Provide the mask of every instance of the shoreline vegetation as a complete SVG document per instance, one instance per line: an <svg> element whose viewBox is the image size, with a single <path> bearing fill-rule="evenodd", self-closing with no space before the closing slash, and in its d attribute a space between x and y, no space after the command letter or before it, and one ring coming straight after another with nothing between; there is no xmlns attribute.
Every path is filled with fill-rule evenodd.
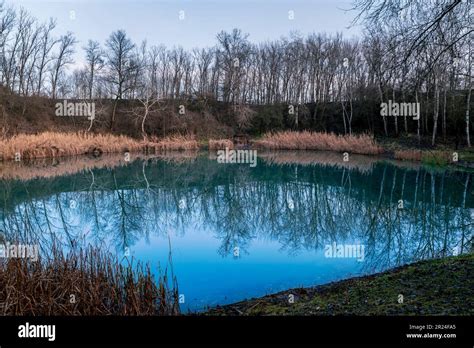
<svg viewBox="0 0 474 348"><path fill-rule="evenodd" d="M19 134L7 139L0 140L0 160L29 160L43 158L53 158L82 155L92 155L97 157L105 153L115 153L138 152L153 153L166 151L183 150L197 150L199 147L198 143L193 136L171 136L161 139L154 138L139 140L122 135L102 134L93 134L81 132L74 133L60 132L45 132L38 134Z"/></svg>
<svg viewBox="0 0 474 348"><path fill-rule="evenodd" d="M329 151L360 155L376 156L403 161L421 162L428 164L444 166L450 164L463 165L471 168L474 161L474 153L470 151L462 151L458 153L449 149L439 150L401 149L396 145L394 150L392 144L386 145L377 141L373 136L367 134L351 135L338 135L331 133L327 133L304 131L282 131L267 133L243 146L236 143L231 139L209 139L199 140L193 135L182 135L168 136L164 138L150 137L138 139L122 135L88 133L84 132L45 132L37 134L21 134L6 138L0 139L0 162L11 161L29 161L37 159L71 157L71 156L90 155L98 157L104 154L123 154L127 153L161 154L171 151L186 151L190 152L205 149L212 151L226 148L231 149L242 147L273 151L303 150L310 151ZM454 153L459 157L454 161Z"/></svg>
<svg viewBox="0 0 474 348"><path fill-rule="evenodd" d="M17 180L26 181L41 178L41 179L72 175L83 172L89 175L94 179L94 171L104 168L112 169L124 166L137 160L142 161L142 166L147 166L150 161L158 160L176 164L182 164L194 161L201 155L207 156L211 160L217 160L216 152L212 150L208 152L198 151L171 151L155 154L129 153L128 162L123 154L104 154L98 157L88 156L73 156L57 158L43 158L20 162L9 161L0 163L0 180ZM417 169L421 165L420 162L412 162L386 159L374 156L358 155L351 155L351 161L343 162L339 153L328 151L283 150L273 151L263 151L258 152L258 157L266 163L281 166L291 165L306 166L318 166L343 168L351 170L356 170L363 173L369 173L379 161L383 161L402 168Z"/></svg>
<svg viewBox="0 0 474 348"><path fill-rule="evenodd" d="M10 258L0 259L0 315L65 315L69 316L82 315L125 315L130 316L141 315L175 315L179 314L176 280L173 276L170 284L166 270L156 279L147 265L140 264L123 266L115 256L95 247L70 251L66 254L54 248L51 257L39 257L38 261L32 262L26 258Z"/></svg>
<svg viewBox="0 0 474 348"><path fill-rule="evenodd" d="M379 315L474 315L472 300L474 293L474 279L471 275L474 271L474 253L462 255L439 259L421 261L376 274L348 279L314 287L291 289L274 294L209 309L204 315L218 316L289 315L356 315L360 316ZM294 295L294 303L290 304L288 300L290 295ZM399 295L403 295L403 301L399 304Z"/></svg>
<svg viewBox="0 0 474 348"><path fill-rule="evenodd" d="M21 258L7 259L0 262L0 307L3 315L164 315L180 315L177 282L174 276L170 284L166 269L156 282L149 267L139 264L134 267L121 265L114 256L94 248L88 249L70 252L66 255L55 250L53 257L33 262ZM313 287L291 289L257 298L212 308L204 312L193 313L189 315L226 316L285 315L474 315L474 307L469 304L474 292L474 279L470 275L474 270L474 253L445 258L421 261L376 274L343 280ZM295 296L293 304L288 301L289 295ZM401 304L399 294L404 296Z"/></svg>
<svg viewBox="0 0 474 348"><path fill-rule="evenodd" d="M316 150L342 152L348 152L356 154L373 155L379 155L383 153L383 149L375 141L372 136L366 134L356 135L338 135L331 133L322 133L306 131L297 132L293 131L282 131L284 132L269 133L265 134L253 144L258 148L262 148L276 150Z"/></svg>
<svg viewBox="0 0 474 348"><path fill-rule="evenodd" d="M173 230L195 221L198 206L206 220L196 229L224 231L225 252L262 226L273 235L281 229L288 247L301 238L308 244L350 233L354 226L369 226L366 235L374 241L387 235L388 247L404 238L403 230L408 230L406 245L422 241L414 252L443 258L417 262L374 274L307 288L292 289L199 312L190 315L474 315L474 258L472 243L463 239L473 217L469 204L474 166L472 91L471 1L405 2L402 7L391 1L353 0L351 25L361 25L360 34L303 30L276 33L256 42L253 35L238 28L240 21L230 21L201 47L184 47L177 36L170 47L161 42L159 30L138 38L139 27L121 29L101 28L111 33L97 42L82 29L64 31L55 18L44 19L11 1L0 0L0 180L4 180L4 227L15 239L32 231L52 236L51 248L35 262L26 258L0 257L0 315L181 315L178 282L171 267L155 274L148 266L95 247L79 248L67 230L73 222L83 228L94 214L97 230L120 232L120 247L148 240L149 234L137 233L157 226ZM223 168L218 162L196 161L199 166L152 166L145 168L155 158L183 163L195 159L201 149L207 151L210 159L222 149L255 150L263 161L277 165L333 166L344 169L323 172L317 168L262 168L261 172L245 167ZM432 166L431 172L406 173L373 165L380 159L407 167ZM82 208L65 220L62 208L70 197L85 198ZM96 177L93 169L126 165L143 158L119 173L101 170ZM70 243L69 249L58 245L55 231L64 231ZM448 257L451 242L470 254ZM13 182L7 181L63 176L60 180ZM457 175L443 175L451 170L467 172L462 183ZM444 236L443 250L434 247L437 234ZM400 263L415 257L399 254ZM360 173L347 175L346 169L357 169ZM64 175L85 171L74 179ZM462 240L457 242L457 231L462 230ZM405 199L413 191L415 200Z"/></svg>

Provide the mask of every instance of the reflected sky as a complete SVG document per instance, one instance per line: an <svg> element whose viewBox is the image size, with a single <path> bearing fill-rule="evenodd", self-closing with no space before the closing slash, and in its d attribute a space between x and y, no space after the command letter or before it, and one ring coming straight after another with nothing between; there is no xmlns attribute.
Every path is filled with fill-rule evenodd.
<svg viewBox="0 0 474 348"><path fill-rule="evenodd" d="M47 253L53 241L58 242L65 248L80 244L94 244L123 256L150 263L154 271L171 266L185 300L182 309L193 311L302 286L311 286L387 269L418 260L471 252L474 215L473 177L471 173L434 170L421 167L400 167L386 162L354 163L348 168L334 165L334 161L308 164L307 154L301 153L305 160L298 161L298 156L261 157L256 168L235 164L220 164L211 156L200 154L193 158L176 162L159 159L136 160L123 166L87 169L73 174L29 180L4 179L0 183L0 228L8 238L39 242L43 253ZM325 254L325 246L332 243L364 245L365 257L361 263L356 257L328 258ZM172 264L168 261L171 250Z"/></svg>

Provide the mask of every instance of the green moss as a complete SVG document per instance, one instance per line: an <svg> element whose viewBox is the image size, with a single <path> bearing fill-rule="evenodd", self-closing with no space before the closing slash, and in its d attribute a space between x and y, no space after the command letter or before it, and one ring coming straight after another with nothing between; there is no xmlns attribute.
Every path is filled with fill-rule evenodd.
<svg viewBox="0 0 474 348"><path fill-rule="evenodd" d="M442 151L424 151L422 157L422 161L424 164L431 165L444 166L448 165L449 161L450 161L449 154L449 153Z"/></svg>
<svg viewBox="0 0 474 348"><path fill-rule="evenodd" d="M472 150L465 150L467 151L463 151L459 152L459 159L465 161L470 162L474 162L474 151Z"/></svg>
<svg viewBox="0 0 474 348"><path fill-rule="evenodd" d="M347 280L307 289L294 289L253 300L240 302L232 305L215 308L206 313L212 315L365 315L474 315L474 307L472 301L474 294L474 254L419 262L390 271L374 275ZM295 302L290 304L287 297L292 293L295 297ZM404 301L399 301L401 294Z"/></svg>

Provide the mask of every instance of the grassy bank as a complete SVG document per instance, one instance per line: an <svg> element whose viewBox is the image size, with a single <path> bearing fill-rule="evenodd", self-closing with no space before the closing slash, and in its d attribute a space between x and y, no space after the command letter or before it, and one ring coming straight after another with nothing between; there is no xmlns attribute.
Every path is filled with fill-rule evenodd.
<svg viewBox="0 0 474 348"><path fill-rule="evenodd" d="M210 139L208 142L208 146L209 150L223 150L227 148L228 149L234 149L234 144L232 140L228 139Z"/></svg>
<svg viewBox="0 0 474 348"><path fill-rule="evenodd" d="M14 160L18 158L28 160L42 158L53 158L89 154L98 155L105 153L144 152L158 152L176 150L195 150L199 148L197 141L191 136L175 136L162 139L139 140L121 135L55 132L46 132L38 134L22 134L0 140L0 160Z"/></svg>
<svg viewBox="0 0 474 348"><path fill-rule="evenodd" d="M391 139L378 137L376 140L378 144L384 148L384 152L389 156L401 161L420 162L427 165L438 166L447 166L451 165L457 167L474 168L474 147L464 147L458 146L454 143L448 141L440 143L435 146L431 146L431 140L425 137L418 141L417 137L406 135Z"/></svg>
<svg viewBox="0 0 474 348"><path fill-rule="evenodd" d="M126 152L150 154L161 154L171 151L195 151L201 149L208 149L212 151L228 148L232 149L242 146L230 139L198 139L193 135L176 135L163 138L151 137L144 139L131 138L123 135L87 133L83 132L45 132L37 134L20 134L12 137L0 139L0 161L27 160L68 157L82 155L93 155L97 157L103 154L122 154ZM457 166L474 167L474 152L466 150L457 153L459 158L458 163L453 161L454 152L444 148L439 150L406 148L400 147L391 143L380 143L367 134L353 135L339 135L327 133L284 131L286 132L268 133L250 143L251 147L260 151L296 151L305 150L319 152L323 151L342 152L359 155L379 156L384 158L415 162L421 162L428 165L443 166L452 164ZM341 160L340 156L337 161Z"/></svg>
<svg viewBox="0 0 474 348"><path fill-rule="evenodd" d="M35 262L22 258L0 258L0 315L170 315L179 313L176 292L168 288L168 281L166 274L156 281L149 268L138 265L133 268L121 266L116 258L97 249L90 249L69 253L65 255L60 251L54 252L52 259L41 259Z"/></svg>
<svg viewBox="0 0 474 348"><path fill-rule="evenodd" d="M330 133L321 133L305 131L300 132L290 131L283 131L285 132L269 133L262 136L262 138L254 142L254 145L259 148L275 150L320 150L327 151L346 152L358 154L376 155L383 153L383 148L378 145L370 135L363 134L359 135L347 135L343 136Z"/></svg>
<svg viewBox="0 0 474 348"><path fill-rule="evenodd" d="M433 151L427 150L424 151L420 150L401 150L399 151L395 151L394 158L399 160L418 161L428 165L441 166L445 166L453 162L453 152L438 150Z"/></svg>
<svg viewBox="0 0 474 348"><path fill-rule="evenodd" d="M0 140L0 160L14 160L18 158L28 160L42 158L52 158L90 154L99 155L103 153L144 152L149 153L178 150L196 150L200 148L198 141L192 136L174 136L161 139L155 138L140 140L121 135L80 133L45 132L38 134L22 134ZM296 132L281 132L269 134L254 142L254 146L261 149L304 150L314 150L347 151L351 153L372 155L381 153L383 149L375 143L369 135L358 135L342 136L326 133ZM229 148L235 148L231 139L210 139L207 146L211 150Z"/></svg>
<svg viewBox="0 0 474 348"><path fill-rule="evenodd" d="M209 311L207 315L474 315L474 307L472 300L474 296L474 254L419 262L375 275L350 279L311 288L294 289L263 297L216 308ZM294 295L294 303L290 304L288 300L290 294ZM398 302L399 294L403 295L403 303Z"/></svg>

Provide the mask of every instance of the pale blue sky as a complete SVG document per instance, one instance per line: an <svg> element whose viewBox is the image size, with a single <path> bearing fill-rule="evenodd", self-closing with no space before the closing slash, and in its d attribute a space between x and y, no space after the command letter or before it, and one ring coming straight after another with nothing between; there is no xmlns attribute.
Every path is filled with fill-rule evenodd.
<svg viewBox="0 0 474 348"><path fill-rule="evenodd" d="M182 46L188 48L214 46L217 32L239 28L250 35L249 39L253 42L259 42L288 35L292 31L297 31L303 34L314 32L336 33L341 32L347 37L357 36L361 29L357 27L348 28L355 14L353 11L343 11L351 8L352 0L141 0L7 0L7 3L26 8L36 17L43 20L53 17L57 19L57 34L72 30L79 42L78 49L90 39L99 40L102 44L113 30L125 29L137 44L145 38L150 45ZM185 20L178 19L180 10L184 11ZM294 20L289 20L289 11L294 11ZM71 19L71 14L76 17Z"/></svg>

